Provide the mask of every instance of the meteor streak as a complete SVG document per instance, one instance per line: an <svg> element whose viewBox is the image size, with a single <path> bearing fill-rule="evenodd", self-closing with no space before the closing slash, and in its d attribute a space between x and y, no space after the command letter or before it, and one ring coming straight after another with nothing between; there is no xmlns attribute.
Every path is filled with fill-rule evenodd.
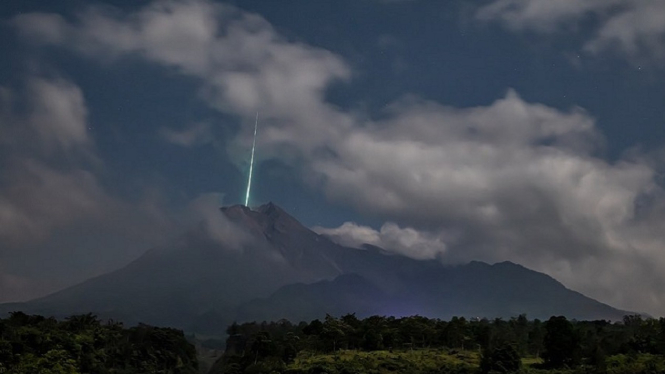
<svg viewBox="0 0 665 374"><path fill-rule="evenodd" d="M245 206L249 206L249 200L251 185L253 169L256 141L258 122L258 114L259 116L258 110L256 114L254 133L253 143L251 155L250 164L249 174L247 187L245 203Z"/></svg>

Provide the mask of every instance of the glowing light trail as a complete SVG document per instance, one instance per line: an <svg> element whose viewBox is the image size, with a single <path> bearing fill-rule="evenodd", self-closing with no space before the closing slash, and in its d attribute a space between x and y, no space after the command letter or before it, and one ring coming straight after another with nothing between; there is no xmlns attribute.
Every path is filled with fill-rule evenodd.
<svg viewBox="0 0 665 374"><path fill-rule="evenodd" d="M256 114L254 133L253 143L251 155L250 164L249 174L247 187L245 203L245 206L249 206L249 200L251 185L253 169L256 141L258 122L258 117L259 115L258 110Z"/></svg>

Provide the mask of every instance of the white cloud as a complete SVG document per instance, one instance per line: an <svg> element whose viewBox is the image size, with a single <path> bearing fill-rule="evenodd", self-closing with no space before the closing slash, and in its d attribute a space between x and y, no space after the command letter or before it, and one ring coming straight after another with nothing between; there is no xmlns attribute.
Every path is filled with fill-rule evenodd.
<svg viewBox="0 0 665 374"><path fill-rule="evenodd" d="M308 174L321 176L317 181L331 199L353 205L360 211L418 229L423 236L446 238L442 259L452 262L479 259L489 261L511 260L550 274L572 287L622 307L660 313L665 297L656 286L645 291L648 297L630 291L655 279L663 280L658 271L637 270L643 268L665 269L659 246L664 244L659 236L665 211L661 206L639 207L640 200L662 201L663 191L655 184L655 170L645 162L624 160L611 164L595 156L603 144L591 117L580 109L563 112L538 104L527 103L512 92L505 97L486 107L458 109L423 101L412 100L394 105L387 120L364 124L340 135L341 141L325 144L334 156L308 155ZM362 229L335 231L340 237L344 231L353 238L385 244L375 233ZM402 247L401 253L417 257L422 255ZM292 146L298 146L298 138L293 134Z"/></svg>
<svg viewBox="0 0 665 374"><path fill-rule="evenodd" d="M66 150L76 146L83 146L88 145L90 141L88 137L86 123L87 111L81 91L78 87L64 80L49 81L41 79L34 79L29 82L29 95L34 98L33 105L29 110L31 114L29 120L32 127L38 130L43 144L47 146L54 143Z"/></svg>
<svg viewBox="0 0 665 374"><path fill-rule="evenodd" d="M25 240L34 241L47 236L52 229L69 223L82 217L96 214L110 200L91 172L82 168L76 163L69 162L65 165L56 165L61 159L91 161L92 143L88 136L86 120L87 110L80 89L71 83L60 79L49 80L31 77L27 82L24 96L4 87L0 107L0 132L7 157L0 159L0 165L4 170L4 177L0 182L0 238L14 242Z"/></svg>
<svg viewBox="0 0 665 374"><path fill-rule="evenodd" d="M627 10L608 19L598 31L596 36L585 44L585 49L590 52L598 53L608 49L615 49L623 52L634 58L652 57L665 62L665 2L659 1L639 1Z"/></svg>
<svg viewBox="0 0 665 374"><path fill-rule="evenodd" d="M419 228L423 235L442 236L448 232L456 233L447 243L442 259L453 262L480 259L490 261L512 260L551 274L572 287L628 309L661 310L665 297L657 288L650 289L652 296L645 298L630 290L655 278L663 280L656 271L640 272L636 266L626 267L621 264L632 261L643 264L648 257L657 268L665 269L659 247L664 244L658 235L644 235L648 232L660 232L665 211L659 206L639 210L638 202L644 199L662 199L662 190L654 183L655 171L645 163L624 161L609 163L594 156L602 144L591 117L579 109L563 112L537 104L527 103L512 92L487 107L457 109L419 101L394 106L390 119L376 123L369 123L348 132L341 142L325 145L332 148L335 157L318 157L311 155L309 172L320 175L319 183L331 199L352 204L360 210L405 225ZM354 230L352 234L372 237L366 230Z"/></svg>
<svg viewBox="0 0 665 374"><path fill-rule="evenodd" d="M446 246L442 238L436 235L430 234L410 228L401 228L397 224L390 222L383 224L379 231L375 230L370 227L359 225L351 222L347 222L336 228L329 228L317 227L312 230L318 233L327 236L333 240L345 246L356 248L362 248L363 244L368 244L379 247L392 252L418 259L434 259L439 257L446 251Z"/></svg>
<svg viewBox="0 0 665 374"><path fill-rule="evenodd" d="M336 129L328 124L331 119L338 124L351 125L347 116L324 103L325 90L332 81L350 79L351 71L342 59L328 51L289 41L275 32L271 25L259 16L243 12L231 6L196 0L162 0L156 1L135 13L123 16L93 7L80 14L76 23L68 23L59 16L43 14L27 14L16 17L12 22L23 36L33 41L48 44L62 45L94 58L106 59L138 55L149 61L170 67L184 74L201 78L203 83L201 94L213 107L253 119L255 112L260 112L262 125L269 121L275 125L263 130L259 140L266 138L273 140L271 149L266 149L261 153L267 156L274 152L298 152L298 148L288 148L288 140L294 127L304 144L317 143L336 136ZM235 146L246 148L251 141L251 129L245 126L243 135ZM278 144L279 138L284 138L284 143Z"/></svg>
<svg viewBox="0 0 665 374"><path fill-rule="evenodd" d="M245 148L251 140L254 113L260 109L262 119L259 138L263 157L277 157L302 169L308 183L324 190L330 199L354 206L357 210L393 223L377 231L349 224L331 232L343 237L394 246L393 250L420 258L439 254L444 260L454 262L476 259L489 261L512 260L552 275L569 286L623 308L665 314L665 294L660 286L665 280L665 257L662 253L665 216L665 194L657 182L653 164L640 157L609 162L599 157L604 143L590 114L577 107L564 111L523 100L513 91L490 105L459 109L409 96L387 108L381 120L372 121L341 110L325 102L325 91L333 81L350 79L351 70L340 57L323 50L284 39L261 17L206 1L158 1L128 16L92 9L72 23L51 15L23 15L13 22L32 40L64 46L95 58L137 56L201 80L202 97L217 110L247 118L237 142L229 145L231 153L238 142ZM500 20L514 29L534 28L545 32L576 23L587 14L596 14L603 23L594 40L616 40L620 32L603 34L604 27L619 30L629 26L612 26L612 21L646 6L633 1L606 1L553 2L545 0L499 0L482 9L479 18ZM635 26L623 38L630 43L642 43L658 31L658 19L641 29Z"/></svg>
<svg viewBox="0 0 665 374"><path fill-rule="evenodd" d="M476 15L478 19L486 21L499 20L507 26L515 30L533 29L543 32L552 32L568 25L577 23L582 18L591 14L599 14L606 13L614 7L628 3L631 0L590 0L568 1L528 0L495 0L479 9Z"/></svg>
<svg viewBox="0 0 665 374"><path fill-rule="evenodd" d="M87 131L87 110L81 90L75 85L62 79L45 79L33 77L27 80L24 93L16 93L7 88L2 88L3 93L0 97L0 132L2 136L0 143L15 148L21 148L22 153L28 151L54 156L58 153L80 152L89 150L92 144ZM19 114L15 107L20 101L27 107L21 110L28 114ZM32 144L26 142L17 146L16 142L20 142L27 138L32 138Z"/></svg>
<svg viewBox="0 0 665 374"><path fill-rule="evenodd" d="M533 30L543 33L550 33L563 30L574 31L580 30L579 24L593 17L599 24L582 48L589 53L596 54L610 50L616 50L637 61L665 61L665 3L661 1L621 0L589 0L567 1L531 0L497 0L479 9L476 15L480 21L498 21L514 31Z"/></svg>
<svg viewBox="0 0 665 374"><path fill-rule="evenodd" d="M240 227L228 219L220 210L221 200L223 195L216 193L206 193L200 195L189 203L187 208L188 220L199 226L208 237L214 241L220 244L226 249L234 251L241 251L249 244L253 243L252 237Z"/></svg>

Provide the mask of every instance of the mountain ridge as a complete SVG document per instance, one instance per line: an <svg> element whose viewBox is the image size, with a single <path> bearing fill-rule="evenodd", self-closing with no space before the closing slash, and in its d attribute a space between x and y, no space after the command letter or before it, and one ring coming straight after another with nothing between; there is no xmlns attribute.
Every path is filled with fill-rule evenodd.
<svg viewBox="0 0 665 374"><path fill-rule="evenodd" d="M199 332L218 332L224 324L249 318L272 319L277 317L290 319L323 317L326 312L405 315L410 313L439 318L449 318L454 315L472 317L509 317L525 313L538 319L560 314L579 319L619 319L628 314L569 289L552 277L508 261L491 265L478 261L456 265L445 265L435 260L416 260L371 246L360 249L344 247L307 228L276 204L269 203L254 209L239 205L220 208L220 214L234 226L232 232L250 239L238 247L206 237L202 231L192 231L176 242L163 248L153 248L127 266L50 295L27 302L0 305L0 311L17 310L59 316L90 312L130 323L142 322L176 327Z"/></svg>

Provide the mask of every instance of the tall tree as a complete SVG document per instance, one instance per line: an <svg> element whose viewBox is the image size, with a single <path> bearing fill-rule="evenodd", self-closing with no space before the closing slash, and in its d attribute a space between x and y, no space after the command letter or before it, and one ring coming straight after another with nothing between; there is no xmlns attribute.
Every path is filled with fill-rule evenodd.
<svg viewBox="0 0 665 374"><path fill-rule="evenodd" d="M545 328L544 348L545 348L543 355L546 365L553 368L572 367L579 363L580 355L580 339L578 333L570 322L563 316L553 316L547 322Z"/></svg>

